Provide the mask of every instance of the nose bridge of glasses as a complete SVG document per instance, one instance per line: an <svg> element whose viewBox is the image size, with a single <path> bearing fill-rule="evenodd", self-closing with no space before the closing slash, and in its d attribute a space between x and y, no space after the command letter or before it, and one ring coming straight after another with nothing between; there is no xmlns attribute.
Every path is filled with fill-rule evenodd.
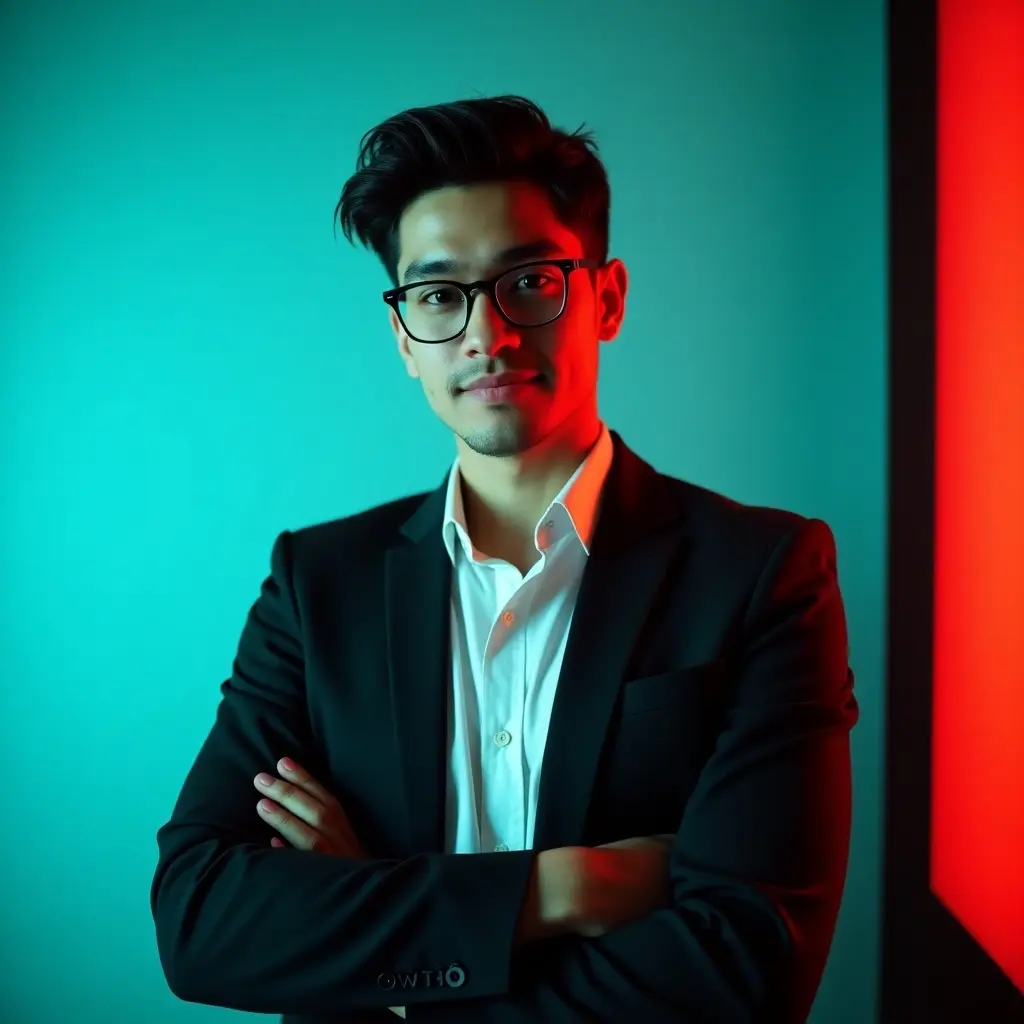
<svg viewBox="0 0 1024 1024"><path fill-rule="evenodd" d="M505 325L496 296L500 277L496 277L491 279L478 281L466 286L467 311L466 309L467 329L473 325L475 315L479 324L481 317L483 323L492 326ZM485 310L478 315L477 311L482 305Z"/></svg>

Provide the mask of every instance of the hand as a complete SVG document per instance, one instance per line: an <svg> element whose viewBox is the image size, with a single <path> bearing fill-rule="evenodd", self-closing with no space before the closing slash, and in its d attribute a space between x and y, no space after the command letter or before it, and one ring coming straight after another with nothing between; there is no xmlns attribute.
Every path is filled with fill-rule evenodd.
<svg viewBox="0 0 1024 1024"><path fill-rule="evenodd" d="M586 937L597 937L665 907L671 906L671 890L668 867L675 836L670 833L655 836L631 838L607 844L591 849L579 848L579 886L580 902L574 914L574 932Z"/></svg>
<svg viewBox="0 0 1024 1024"><path fill-rule="evenodd" d="M282 778L262 773L254 779L255 788L265 796L257 805L257 813L297 849L356 859L368 859L369 855L356 836L339 802L304 769L288 758L282 758L277 766ZM270 843L279 848L286 844L276 837Z"/></svg>
<svg viewBox="0 0 1024 1024"><path fill-rule="evenodd" d="M519 946L561 935L574 934L594 937L668 904L668 859L675 840L674 833L625 839L593 849L582 847L565 847L539 851L536 857L517 924L514 943Z"/></svg>

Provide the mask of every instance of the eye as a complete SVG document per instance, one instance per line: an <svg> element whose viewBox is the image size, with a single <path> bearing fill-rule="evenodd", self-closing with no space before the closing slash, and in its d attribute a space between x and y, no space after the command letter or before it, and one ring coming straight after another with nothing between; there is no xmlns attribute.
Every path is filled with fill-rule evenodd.
<svg viewBox="0 0 1024 1024"><path fill-rule="evenodd" d="M544 272L535 271L521 275L516 281L516 287L522 291L538 291L554 283L554 278Z"/></svg>
<svg viewBox="0 0 1024 1024"><path fill-rule="evenodd" d="M416 303L432 306L439 306L447 304L462 302L462 293L451 287L434 288L424 289L416 294Z"/></svg>

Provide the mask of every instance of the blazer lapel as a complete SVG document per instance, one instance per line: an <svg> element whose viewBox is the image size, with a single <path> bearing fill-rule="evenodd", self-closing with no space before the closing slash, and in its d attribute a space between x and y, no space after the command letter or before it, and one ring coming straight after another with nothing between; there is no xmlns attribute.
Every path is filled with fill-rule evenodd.
<svg viewBox="0 0 1024 1024"><path fill-rule="evenodd" d="M615 456L603 494L601 510L577 599L552 712L543 760L533 847L538 850L581 844L602 745L634 646L667 568L677 559L682 535L680 510L654 470L631 452L614 432Z"/></svg>
<svg viewBox="0 0 1024 1024"><path fill-rule="evenodd" d="M405 540L388 550L386 558L386 633L390 673L390 694L394 728L394 739L406 796L409 850L443 852L447 771L446 753L450 634L451 563L441 535L447 479L440 488L429 495L402 528Z"/></svg>

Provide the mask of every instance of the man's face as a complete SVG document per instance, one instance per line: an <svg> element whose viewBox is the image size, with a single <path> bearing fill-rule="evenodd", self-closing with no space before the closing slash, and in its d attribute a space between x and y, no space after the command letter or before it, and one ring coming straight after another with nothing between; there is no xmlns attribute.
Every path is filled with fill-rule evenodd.
<svg viewBox="0 0 1024 1024"><path fill-rule="evenodd" d="M616 259L598 271L571 271L565 311L559 319L541 327L515 327L505 322L482 291L475 293L472 315L465 331L451 341L430 345L409 338L393 309L390 317L400 353L410 376L419 379L434 413L471 449L487 456L517 455L558 434L573 435L597 422L596 399L599 341L616 337L624 310L626 275L622 263ZM399 285L426 278L421 274L406 275L411 264L444 259L454 262L454 270L426 276L469 283L535 259L585 257L582 240L557 220L544 189L527 183L491 183L464 187L451 187L425 194L408 206L399 221ZM538 378L504 392L498 401L466 387L478 377L512 371L535 373ZM544 243L546 248L525 254L511 249ZM540 271L560 279L562 271L553 267Z"/></svg>

